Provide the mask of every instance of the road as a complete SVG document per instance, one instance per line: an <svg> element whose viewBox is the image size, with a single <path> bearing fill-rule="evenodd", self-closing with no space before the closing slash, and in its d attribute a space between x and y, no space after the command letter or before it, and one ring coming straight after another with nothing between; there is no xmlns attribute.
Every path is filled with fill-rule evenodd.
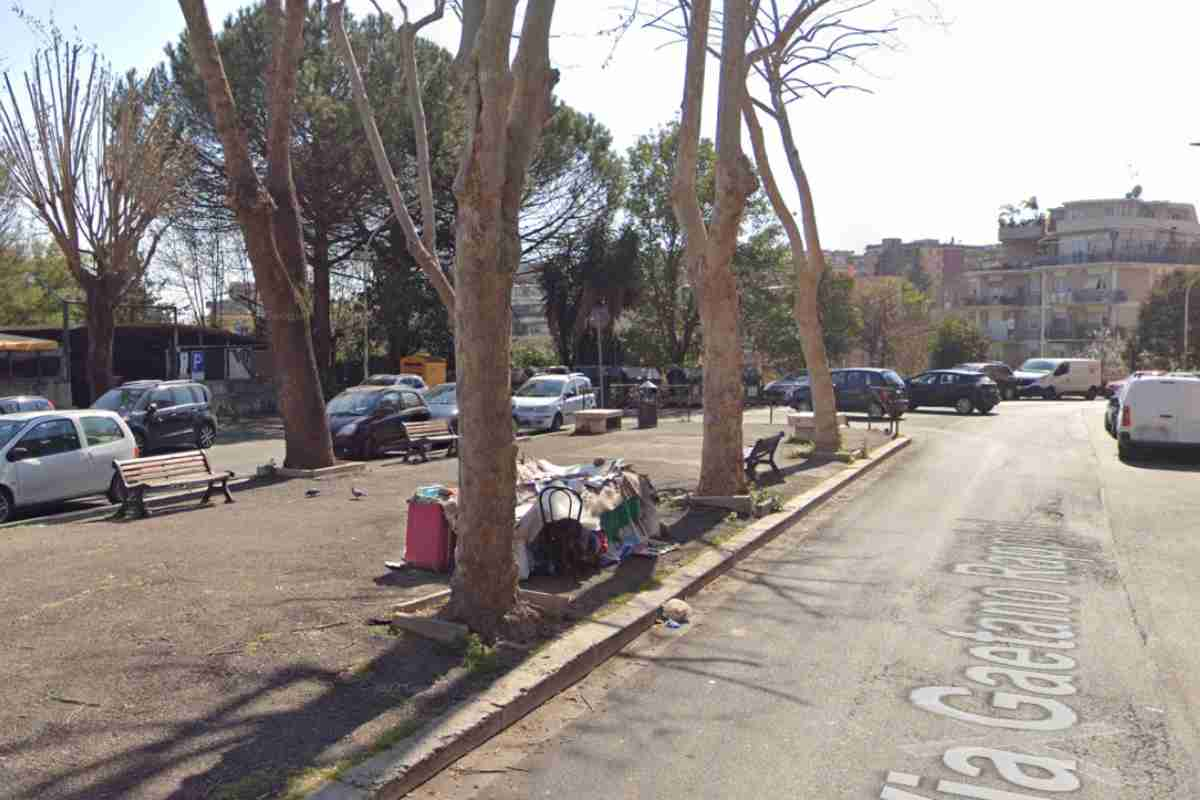
<svg viewBox="0 0 1200 800"><path fill-rule="evenodd" d="M1063 796L1128 800L1194 800L1199 796L1200 658L1195 621L1200 618L1197 464L1187 462L1122 465L1102 424L1103 402L1010 402L988 417L919 412L905 418L915 446L818 515L802 522L694 599L695 622L676 633L660 627L592 676L414 793L413 797L723 798L727 797L1033 800Z"/></svg>

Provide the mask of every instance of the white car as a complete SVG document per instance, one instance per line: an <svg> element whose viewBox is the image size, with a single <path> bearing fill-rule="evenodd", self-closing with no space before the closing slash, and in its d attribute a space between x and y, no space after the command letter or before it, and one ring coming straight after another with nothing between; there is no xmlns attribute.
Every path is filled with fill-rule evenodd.
<svg viewBox="0 0 1200 800"><path fill-rule="evenodd" d="M565 422L573 422L576 411L596 408L596 400L590 380L579 372L570 375L542 374L529 379L518 389L513 398L513 417L518 428L530 428L538 430L557 431Z"/></svg>
<svg viewBox="0 0 1200 800"><path fill-rule="evenodd" d="M1119 454L1122 459L1133 456L1140 447L1200 448L1200 378L1173 376L1142 377L1128 383L1120 394L1116 426Z"/></svg>
<svg viewBox="0 0 1200 800"><path fill-rule="evenodd" d="M112 412L94 409L19 413L0 416L0 523L8 521L18 508L105 494L115 503L117 498L113 460L134 458L138 455L133 434L120 416Z"/></svg>

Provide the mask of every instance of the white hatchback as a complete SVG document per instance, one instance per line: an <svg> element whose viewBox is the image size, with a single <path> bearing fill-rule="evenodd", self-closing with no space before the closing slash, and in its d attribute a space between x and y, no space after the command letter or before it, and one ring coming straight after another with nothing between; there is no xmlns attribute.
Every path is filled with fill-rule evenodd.
<svg viewBox="0 0 1200 800"><path fill-rule="evenodd" d="M116 413L99 410L66 410L62 411L30 412L0 416L0 523L8 521L18 508L105 494L115 502L116 494L113 460L134 458L138 455L134 437L125 422Z"/></svg>
<svg viewBox="0 0 1200 800"><path fill-rule="evenodd" d="M1171 375L1156 377L1143 377L1130 381L1122 391L1117 412L1116 429L1120 456L1125 459L1141 446L1158 447L1193 448L1200 449L1200 378Z"/></svg>

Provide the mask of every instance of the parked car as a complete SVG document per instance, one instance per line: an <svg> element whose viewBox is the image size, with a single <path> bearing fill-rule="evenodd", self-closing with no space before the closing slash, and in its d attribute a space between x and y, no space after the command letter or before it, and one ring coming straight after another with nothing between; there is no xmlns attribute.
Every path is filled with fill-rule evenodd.
<svg viewBox="0 0 1200 800"><path fill-rule="evenodd" d="M1114 397L1119 394L1126 384L1131 380L1142 377L1149 376L1159 376L1167 373L1161 370L1144 370L1134 372L1122 379L1108 382L1105 386L1103 391L1106 396L1110 398Z"/></svg>
<svg viewBox="0 0 1200 800"><path fill-rule="evenodd" d="M577 411L594 408L596 404L591 382L586 376L579 372L566 375L544 374L529 379L518 389L513 398L513 418L517 427L553 431L559 430L565 422L574 422L574 416Z"/></svg>
<svg viewBox="0 0 1200 800"><path fill-rule="evenodd" d="M1119 408L1115 427L1120 458L1125 459L1136 455L1140 448L1151 447L1200 449L1200 379L1189 377L1157 376L1139 378L1128 383L1118 399Z"/></svg>
<svg viewBox="0 0 1200 800"><path fill-rule="evenodd" d="M983 373L996 383L1002 400L1013 400L1018 399L1018 383L1013 371L1008 365L1001 362L991 361L993 362L973 362L956 365L951 369L960 370L965 370Z"/></svg>
<svg viewBox="0 0 1200 800"><path fill-rule="evenodd" d="M211 409L211 392L203 384L186 380L161 381L157 380L142 380L125 383L105 393L92 404L91 408L111 411L121 416L133 433L139 449L143 454L167 447L196 447L207 450L214 444L218 431L218 422Z"/></svg>
<svg viewBox="0 0 1200 800"><path fill-rule="evenodd" d="M952 369L948 370L931 370L910 378L907 382L910 411L922 407L949 407L964 415L977 411L982 414L988 414L1001 400L999 388L995 381L982 372L970 370Z"/></svg>
<svg viewBox="0 0 1200 800"><path fill-rule="evenodd" d="M54 404L46 398L38 396L25 395L0 397L0 414L10 414L31 411L42 411L55 410Z"/></svg>
<svg viewBox="0 0 1200 800"><path fill-rule="evenodd" d="M1027 360L1014 374L1018 382L1018 393L1020 397L1039 397L1049 400L1069 395L1083 396L1091 400L1100 394L1103 388L1100 362L1095 359L1036 358Z"/></svg>
<svg viewBox="0 0 1200 800"><path fill-rule="evenodd" d="M0 523L10 520L16 509L106 493L110 501L117 502L119 495L112 462L136 457L139 453L132 431L118 414L101 410L21 412L0 417Z"/></svg>
<svg viewBox="0 0 1200 800"><path fill-rule="evenodd" d="M329 401L326 411L335 452L340 457L369 459L401 445L408 440L402 423L426 421L432 417L430 411L421 395L411 388L394 386L359 386L347 389Z"/></svg>
<svg viewBox="0 0 1200 800"><path fill-rule="evenodd" d="M420 394L424 394L428 388L422 377L414 374L378 374L370 376L359 385L362 386L391 386L408 388L416 391Z"/></svg>
<svg viewBox="0 0 1200 800"><path fill-rule="evenodd" d="M902 378L892 370L875 368L832 369L831 373L835 394L835 403L838 411L866 412L872 418L883 418L889 408L897 418L908 410L907 388ZM812 411L811 386L807 383L798 386L792 393L790 405L798 411Z"/></svg>
<svg viewBox="0 0 1200 800"><path fill-rule="evenodd" d="M789 404L792 393L801 385L807 385L809 378L806 370L798 373L790 374L770 382L763 389L763 396L764 400L774 405L782 405Z"/></svg>
<svg viewBox="0 0 1200 800"><path fill-rule="evenodd" d="M458 434L458 407L455 383L444 383L431 388L424 394L424 399L427 405L432 419L447 419L451 432Z"/></svg>

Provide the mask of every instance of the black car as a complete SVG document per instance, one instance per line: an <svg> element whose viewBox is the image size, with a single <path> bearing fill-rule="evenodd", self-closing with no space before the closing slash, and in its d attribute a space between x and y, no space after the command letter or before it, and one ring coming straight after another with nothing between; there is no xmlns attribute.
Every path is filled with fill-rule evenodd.
<svg viewBox="0 0 1200 800"><path fill-rule="evenodd" d="M431 420L431 412L420 394L410 388L395 386L358 386L346 390L329 401L327 408L327 418L337 456L370 459L408 440L402 423Z"/></svg>
<svg viewBox="0 0 1200 800"><path fill-rule="evenodd" d="M114 412L124 418L133 433L138 450L142 455L161 448L186 446L207 449L214 444L218 429L217 420L211 409L211 392L203 384L186 380L142 380L129 382L108 391L95 401L90 407Z"/></svg>
<svg viewBox="0 0 1200 800"><path fill-rule="evenodd" d="M808 384L807 370L799 373L790 374L768 383L763 389L763 397L765 401L775 405L781 405L788 404L793 393L799 386Z"/></svg>
<svg viewBox="0 0 1200 800"><path fill-rule="evenodd" d="M883 418L889 414L899 419L908 409L908 398L906 386L902 378L892 370L876 368L849 368L832 370L831 374L835 395L835 403L838 411L863 412L874 418ZM789 404L798 411L812 411L811 385L805 382L793 391Z"/></svg>
<svg viewBox="0 0 1200 800"><path fill-rule="evenodd" d="M21 395L17 396L0 397L0 414L8 414L35 411L50 411L55 410L53 403L45 397Z"/></svg>
<svg viewBox="0 0 1200 800"><path fill-rule="evenodd" d="M966 415L975 410L984 415L1001 402L999 388L993 380L983 373L969 370L931 370L910 378L908 382L910 411L922 406L954 408L958 413Z"/></svg>
<svg viewBox="0 0 1200 800"><path fill-rule="evenodd" d="M1017 380L1011 368L1002 362L976 362L954 365L953 370L965 370L984 373L996 383L1002 400L1014 400L1018 399L1019 388Z"/></svg>

